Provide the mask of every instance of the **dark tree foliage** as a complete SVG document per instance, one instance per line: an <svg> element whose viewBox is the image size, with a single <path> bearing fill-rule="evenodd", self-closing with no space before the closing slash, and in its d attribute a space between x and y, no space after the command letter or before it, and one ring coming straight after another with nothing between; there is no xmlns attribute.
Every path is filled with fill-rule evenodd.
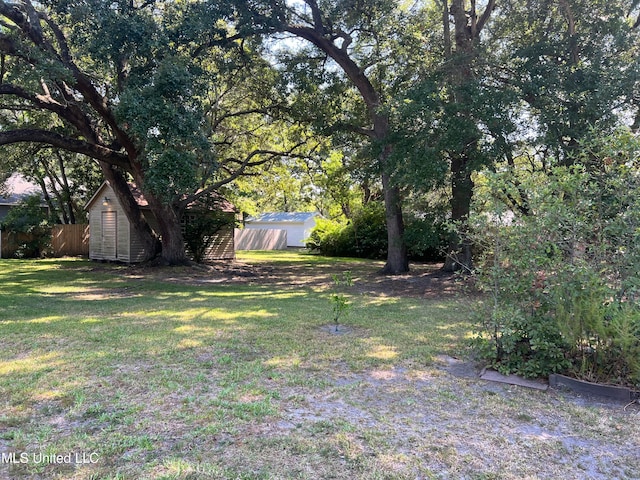
<svg viewBox="0 0 640 480"><path fill-rule="evenodd" d="M13 234L14 238L19 244L16 255L22 258L36 258L42 255L50 242L51 236L51 226L46 208L43 208L41 195L34 194L26 197L17 205L11 208L3 220L0 230Z"/></svg>
<svg viewBox="0 0 640 480"><path fill-rule="evenodd" d="M233 218L227 213L216 210L202 211L187 214L185 220L184 235L187 251L195 262L202 263L206 258L207 251L212 247L222 229L227 228L233 228L235 222Z"/></svg>
<svg viewBox="0 0 640 480"><path fill-rule="evenodd" d="M289 139L286 126L274 123L283 98L271 87L275 82L273 71L257 54L258 44L231 40L227 31L228 15L232 15L227 2L113 1L86 0L57 2L0 2L0 82L1 144L36 143L84 156L87 162L97 162L116 193L148 256L154 256L162 240L162 257L167 264L178 264L187 262L180 222L185 207L199 197L222 187L254 168L298 151L306 139ZM142 191L156 219L159 231L153 232L143 217L127 185L132 179ZM267 135L272 127L278 134Z"/></svg>

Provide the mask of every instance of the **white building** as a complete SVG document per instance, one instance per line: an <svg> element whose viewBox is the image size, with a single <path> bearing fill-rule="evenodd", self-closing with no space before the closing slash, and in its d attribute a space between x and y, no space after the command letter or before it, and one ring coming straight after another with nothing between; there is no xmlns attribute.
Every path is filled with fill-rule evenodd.
<svg viewBox="0 0 640 480"><path fill-rule="evenodd" d="M316 218L321 214L317 212L283 212L281 213L266 213L253 217L249 217L245 222L245 229L273 229L286 231L287 243L287 247L305 247L305 241L310 235L316 223Z"/></svg>

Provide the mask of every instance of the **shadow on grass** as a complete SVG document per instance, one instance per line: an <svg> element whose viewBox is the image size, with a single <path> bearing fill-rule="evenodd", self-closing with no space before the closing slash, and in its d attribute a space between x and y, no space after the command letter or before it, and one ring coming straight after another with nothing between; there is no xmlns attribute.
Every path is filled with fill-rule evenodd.
<svg viewBox="0 0 640 480"><path fill-rule="evenodd" d="M390 368L406 362L428 365L434 353L462 347L455 337L463 338L468 330L455 303L411 298L374 298L354 291L348 296L354 307L343 322L351 328L349 335L333 336L321 328L331 320L331 305L328 294L310 289L268 285L182 284L122 275L124 267L96 266L84 261L0 261L0 335L3 345L0 355L0 389L4 408L0 423L5 431L0 438L11 451L98 452L99 463L74 466L78 478L109 475L120 470L133 471L134 476L152 475L147 466L199 439L201 426L207 426L222 443L237 430L277 414L282 388L294 385L332 385L337 365L354 372ZM11 475L20 479L38 475L63 478L69 473L58 464L11 466Z"/></svg>

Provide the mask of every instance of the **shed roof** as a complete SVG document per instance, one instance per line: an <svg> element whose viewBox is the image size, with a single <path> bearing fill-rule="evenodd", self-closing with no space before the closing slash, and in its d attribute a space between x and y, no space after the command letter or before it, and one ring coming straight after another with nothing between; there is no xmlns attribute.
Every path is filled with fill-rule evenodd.
<svg viewBox="0 0 640 480"><path fill-rule="evenodd" d="M235 206L221 195L215 192L213 192L208 194L209 198L205 201L199 199L192 202L187 206L187 209L200 210L204 208L211 208L206 205L211 205L223 212L229 213L236 212ZM142 208L148 208L149 204L141 191L134 182L129 182L129 188L138 206ZM91 199L90 199L84 209L87 211L97 198L101 196L104 188L109 184L106 180L98 189Z"/></svg>
<svg viewBox="0 0 640 480"><path fill-rule="evenodd" d="M312 218L321 215L317 212L273 212L269 213L264 213L255 217L249 217L246 222L265 223L303 223Z"/></svg>

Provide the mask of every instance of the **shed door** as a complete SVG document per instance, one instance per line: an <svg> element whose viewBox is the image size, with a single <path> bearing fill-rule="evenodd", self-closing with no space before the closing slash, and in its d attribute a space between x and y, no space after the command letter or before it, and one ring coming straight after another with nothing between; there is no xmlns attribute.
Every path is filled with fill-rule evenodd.
<svg viewBox="0 0 640 480"><path fill-rule="evenodd" d="M104 257L108 259L113 259L117 258L117 211L102 211L102 248Z"/></svg>

